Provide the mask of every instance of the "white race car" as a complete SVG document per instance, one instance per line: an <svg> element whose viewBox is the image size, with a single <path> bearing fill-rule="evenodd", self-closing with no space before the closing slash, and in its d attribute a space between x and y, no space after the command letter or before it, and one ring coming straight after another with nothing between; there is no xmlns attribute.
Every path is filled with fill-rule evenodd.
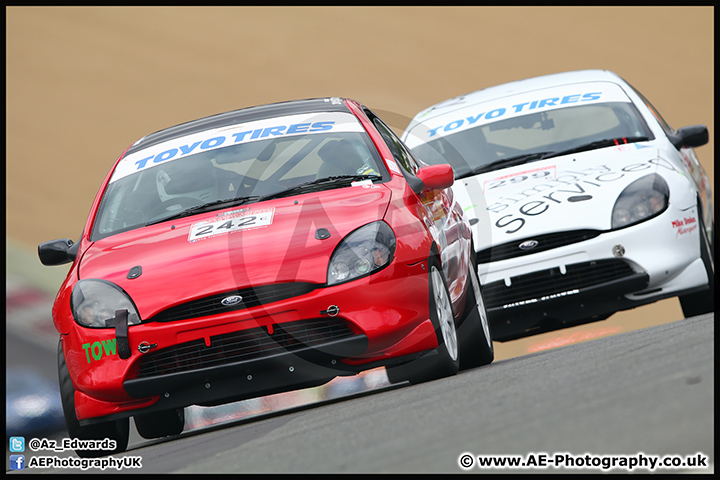
<svg viewBox="0 0 720 480"><path fill-rule="evenodd" d="M673 130L646 98L616 74L598 69L548 75L491 87L439 103L417 114L401 137L417 158L429 164L451 163L455 173L454 194L473 224L473 237L482 289L494 341L504 341L607 318L616 312L678 295L685 317L714 311L713 214L710 182L693 149L708 143L708 130L703 124Z"/></svg>

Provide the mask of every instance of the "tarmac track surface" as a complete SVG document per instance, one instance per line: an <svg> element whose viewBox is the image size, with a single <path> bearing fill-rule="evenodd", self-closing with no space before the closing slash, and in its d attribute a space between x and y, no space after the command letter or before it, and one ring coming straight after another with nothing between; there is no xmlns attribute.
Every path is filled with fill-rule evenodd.
<svg viewBox="0 0 720 480"><path fill-rule="evenodd" d="M527 460L529 454L569 454L575 457L616 455L683 456L707 455L709 469L693 471L711 472L714 464L714 315L710 314L502 361L452 377L413 386L405 384L348 397L183 434L172 439L132 442L124 456L141 456L142 473L463 473L457 462L461 454L484 455L519 455ZM544 469L501 469L506 473L554 473L555 467ZM586 473L603 473L600 468L576 471ZM476 467L469 470L476 473L489 473ZM680 468L671 472L688 472L694 469ZM638 467L633 472L649 472ZM63 472L51 469L42 473Z"/></svg>

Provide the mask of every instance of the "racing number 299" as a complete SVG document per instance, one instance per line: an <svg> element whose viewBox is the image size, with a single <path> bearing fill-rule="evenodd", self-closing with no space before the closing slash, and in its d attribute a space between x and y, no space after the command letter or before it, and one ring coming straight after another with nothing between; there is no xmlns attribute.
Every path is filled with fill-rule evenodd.
<svg viewBox="0 0 720 480"><path fill-rule="evenodd" d="M508 179L501 179L488 182L487 190L501 187L507 184L514 184L522 182L528 179L543 179L552 175L552 171L547 170L535 172L529 175L517 175L512 177Z"/></svg>

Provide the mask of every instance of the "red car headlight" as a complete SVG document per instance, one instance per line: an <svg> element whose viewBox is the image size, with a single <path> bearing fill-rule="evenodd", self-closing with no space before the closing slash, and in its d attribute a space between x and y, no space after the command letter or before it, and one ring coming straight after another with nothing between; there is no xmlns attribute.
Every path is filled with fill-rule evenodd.
<svg viewBox="0 0 720 480"><path fill-rule="evenodd" d="M356 279L372 273L382 268L391 262L395 253L396 239L394 233L387 223L379 221L364 226L347 235L338 245L332 255L328 266L327 285L333 285Z"/></svg>
<svg viewBox="0 0 720 480"><path fill-rule="evenodd" d="M128 311L128 325L140 324L140 318L134 304L128 295L118 286L108 281L96 279L80 280L73 288L71 299L71 310L75 321L82 326L94 328L114 328L115 311L124 309Z"/></svg>

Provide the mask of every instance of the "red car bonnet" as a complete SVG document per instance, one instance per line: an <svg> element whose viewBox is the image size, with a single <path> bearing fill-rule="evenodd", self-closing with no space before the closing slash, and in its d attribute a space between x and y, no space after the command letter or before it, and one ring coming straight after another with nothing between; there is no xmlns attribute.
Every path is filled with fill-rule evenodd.
<svg viewBox="0 0 720 480"><path fill-rule="evenodd" d="M283 198L206 213L133 230L108 237L92 244L82 257L79 269L79 279L100 278L113 282L125 290L135 302L142 318L148 318L162 309L188 300L243 287L288 282L309 282L323 284L326 280L328 261L335 247L350 232L366 224L383 218L391 197L390 189L381 184L370 188L359 186ZM202 221L217 222L234 215L251 215L255 212L274 208L272 222L267 226L221 234L190 242L191 226ZM128 272L136 266L142 267L142 275L128 280ZM325 228L330 232L330 238L316 239L316 229Z"/></svg>

